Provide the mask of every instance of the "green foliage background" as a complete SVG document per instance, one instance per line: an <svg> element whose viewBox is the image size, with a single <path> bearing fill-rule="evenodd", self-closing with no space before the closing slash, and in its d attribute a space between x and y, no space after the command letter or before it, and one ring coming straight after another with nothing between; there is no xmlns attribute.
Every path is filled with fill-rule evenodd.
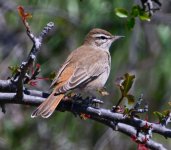
<svg viewBox="0 0 171 150"><path fill-rule="evenodd" d="M153 16L151 22L143 22L137 19L133 29L129 30L126 25L126 21L117 17L114 12L115 8L119 7L123 7L129 11L133 5L133 2L127 2L123 0L42 0L7 0L0 3L0 70L0 75L1 79L6 79L10 74L7 66L20 64L22 60L26 57L31 48L32 44L27 36L23 25L17 11L17 6L23 5L26 11L31 13L33 18L29 20L31 30L38 35L47 22L53 21L56 27L46 39L40 52L38 58L37 63L41 64L42 71L41 76L47 77L53 71L58 70L60 66L70 52L77 47L81 45L87 32L91 29L96 27L105 29L114 34L127 36L125 38L114 43L110 50L112 58L112 68L110 78L105 86L111 95L101 99L105 101L103 107L110 108L115 104L119 97L119 91L115 85L115 79L120 76L128 72L136 75L136 81L134 87L131 92L137 98L143 93L144 99L149 105L149 111L148 115L150 121L157 122L157 118L154 118L153 111L162 111L170 108L168 105L171 95L170 91L171 87L171 41L171 31L169 18L166 14L171 13L167 7L171 6L170 2L163 2L163 6L161 11ZM66 150L71 149L80 150L95 149L102 150L104 149L109 150L117 148L117 150L130 149L136 149L137 145L131 141L131 139L100 124L89 120L82 120L67 112L63 112L55 113L50 119L31 119L30 114L34 108L28 106L8 105L6 114L0 114L0 149L7 150L33 150L31 149L43 150L47 149L52 150ZM40 81L37 87L29 87L40 90L49 91L50 82L46 81ZM164 143L167 148L171 147L168 139L154 135L154 140ZM163 13L163 17L159 16ZM145 118L144 114L141 118Z"/></svg>

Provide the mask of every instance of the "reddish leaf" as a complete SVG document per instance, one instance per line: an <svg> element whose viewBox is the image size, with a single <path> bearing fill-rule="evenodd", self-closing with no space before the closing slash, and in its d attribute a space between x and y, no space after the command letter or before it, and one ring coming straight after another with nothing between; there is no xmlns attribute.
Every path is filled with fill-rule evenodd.
<svg viewBox="0 0 171 150"><path fill-rule="evenodd" d="M42 66L40 64L36 64L36 68L40 68Z"/></svg>
<svg viewBox="0 0 171 150"><path fill-rule="evenodd" d="M138 150L148 150L148 148L144 145L146 144L138 144Z"/></svg>
<svg viewBox="0 0 171 150"><path fill-rule="evenodd" d="M20 15L23 20L26 20L32 17L33 16L29 13L26 13L23 7L24 6L18 6L17 10L18 9L19 16Z"/></svg>
<svg viewBox="0 0 171 150"><path fill-rule="evenodd" d="M81 113L80 115L81 119L86 120L90 118L91 116L87 114Z"/></svg>
<svg viewBox="0 0 171 150"><path fill-rule="evenodd" d="M28 84L32 86L36 86L37 85L37 81L35 81L31 80L31 82L30 80Z"/></svg>
<svg viewBox="0 0 171 150"><path fill-rule="evenodd" d="M137 137L135 135L131 135L131 137L132 141L136 142Z"/></svg>
<svg viewBox="0 0 171 150"><path fill-rule="evenodd" d="M24 8L22 6L18 6L18 9L17 7L19 15L22 17L24 16Z"/></svg>

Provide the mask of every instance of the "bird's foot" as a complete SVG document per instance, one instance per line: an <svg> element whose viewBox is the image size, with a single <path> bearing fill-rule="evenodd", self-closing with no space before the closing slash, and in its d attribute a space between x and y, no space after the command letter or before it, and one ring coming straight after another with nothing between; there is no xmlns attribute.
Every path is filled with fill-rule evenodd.
<svg viewBox="0 0 171 150"><path fill-rule="evenodd" d="M86 100L87 105L92 107L99 108L100 108L100 104L103 104L104 102L98 99L95 99L97 98L93 96L91 97L87 97Z"/></svg>
<svg viewBox="0 0 171 150"><path fill-rule="evenodd" d="M69 99L71 99L75 100L80 98L81 96L81 95L71 91L72 92L68 92L65 96Z"/></svg>

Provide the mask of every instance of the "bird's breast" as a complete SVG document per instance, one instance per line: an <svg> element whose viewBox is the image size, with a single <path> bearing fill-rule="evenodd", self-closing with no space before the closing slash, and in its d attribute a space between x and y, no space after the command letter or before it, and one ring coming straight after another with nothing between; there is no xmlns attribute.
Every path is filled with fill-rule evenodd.
<svg viewBox="0 0 171 150"><path fill-rule="evenodd" d="M103 88L109 76L110 71L110 67L107 67L106 70L107 71L105 71L101 74L95 79L87 84L82 90L86 92L90 92L90 93L98 90L99 89Z"/></svg>

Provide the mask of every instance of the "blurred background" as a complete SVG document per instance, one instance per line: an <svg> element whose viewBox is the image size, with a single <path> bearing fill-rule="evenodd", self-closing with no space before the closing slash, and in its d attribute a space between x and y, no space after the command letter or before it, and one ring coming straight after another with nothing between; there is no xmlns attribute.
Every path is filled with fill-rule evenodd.
<svg viewBox="0 0 171 150"><path fill-rule="evenodd" d="M34 33L38 35L46 24L52 20L55 24L55 28L48 36L44 42L41 51L38 56L37 63L41 64L41 77L47 77L52 72L58 70L60 66L71 51L81 45L85 36L89 30L96 27L105 29L114 34L127 36L113 44L110 50L112 58L112 70L108 81L106 87L110 95L101 99L105 101L104 107L110 109L117 101L119 97L119 91L115 85L115 81L117 77L123 76L126 72L131 73L136 75L136 80L133 88L131 92L135 95L136 99L143 93L145 102L149 104L148 120L156 123L158 120L153 114L154 111L163 111L169 109L168 102L171 98L171 70L170 72L171 61L171 0L162 1L162 9L154 14L150 22L143 22L137 19L133 29L129 30L126 25L126 21L117 17L114 12L114 8L121 7L129 10L136 1L127 2L123 0L39 0L5 0L7 1L0 0L0 79L5 79L11 75L8 67L12 65L18 65L26 58L32 46L32 42L28 38L21 20L16 9L19 5L23 5L26 11L31 13L33 17L29 21L31 29ZM116 146L118 150L131 150L137 148L137 144L132 142L130 138L103 125L90 120L82 120L78 117L76 118L73 114L66 112L60 112L56 113L50 118L45 120L40 118L31 119L30 115L34 108L27 106L11 105L7 105L6 114L0 113L0 150L31 150L35 149L40 150L66 150L70 149L81 150L113 150ZM30 88L49 92L50 81L39 81L36 87L27 86ZM154 134L153 136L154 140L161 142L169 149L171 149L171 140ZM145 119L146 115L142 115L142 119Z"/></svg>

